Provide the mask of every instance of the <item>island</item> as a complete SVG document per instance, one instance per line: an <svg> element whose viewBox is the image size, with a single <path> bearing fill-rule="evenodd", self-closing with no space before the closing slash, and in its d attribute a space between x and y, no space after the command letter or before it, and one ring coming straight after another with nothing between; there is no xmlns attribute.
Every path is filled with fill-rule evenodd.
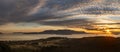
<svg viewBox="0 0 120 52"><path fill-rule="evenodd" d="M3 34L1 31L0 34Z"/></svg>
<svg viewBox="0 0 120 52"><path fill-rule="evenodd" d="M65 30L47 30L40 32L32 32L22 33L25 34L52 34L65 35L78 34L88 34L83 31L79 31L69 30L63 29Z"/></svg>

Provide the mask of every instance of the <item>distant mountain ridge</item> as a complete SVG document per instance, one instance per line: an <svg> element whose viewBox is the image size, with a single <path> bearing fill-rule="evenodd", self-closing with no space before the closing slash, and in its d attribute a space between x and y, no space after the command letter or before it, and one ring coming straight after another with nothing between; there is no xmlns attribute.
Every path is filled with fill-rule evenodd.
<svg viewBox="0 0 120 52"><path fill-rule="evenodd" d="M47 30L40 32L15 32L12 34L55 34L62 35L66 35L79 34L93 34L91 33L87 33L83 31L77 31L66 29L62 29L60 30ZM115 35L119 35L120 33L120 32L111 32ZM4 34L2 33L0 33L0 34ZM90 29L93 30L95 29ZM96 32L96 34L97 34L97 33Z"/></svg>
<svg viewBox="0 0 120 52"><path fill-rule="evenodd" d="M1 31L0 34L3 34Z"/></svg>
<svg viewBox="0 0 120 52"><path fill-rule="evenodd" d="M48 30L41 32L33 32L23 33L26 34L58 34L65 35L78 34L87 34L83 31L77 31L64 29L65 30Z"/></svg>

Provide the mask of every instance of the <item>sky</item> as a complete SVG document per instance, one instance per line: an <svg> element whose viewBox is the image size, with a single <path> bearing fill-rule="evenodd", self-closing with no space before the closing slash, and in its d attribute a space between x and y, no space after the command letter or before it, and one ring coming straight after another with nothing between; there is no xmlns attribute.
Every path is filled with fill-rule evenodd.
<svg viewBox="0 0 120 52"><path fill-rule="evenodd" d="M67 29L79 31L92 32L104 32L108 33L113 32L120 32L120 0L0 0L0 32L6 32L4 33L13 32L38 32L46 30L50 30Z"/></svg>

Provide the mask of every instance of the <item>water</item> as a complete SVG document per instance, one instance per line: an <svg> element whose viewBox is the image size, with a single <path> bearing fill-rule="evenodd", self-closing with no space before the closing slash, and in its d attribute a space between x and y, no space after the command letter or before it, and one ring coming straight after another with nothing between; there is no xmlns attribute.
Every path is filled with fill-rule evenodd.
<svg viewBox="0 0 120 52"><path fill-rule="evenodd" d="M32 40L39 39L43 39L51 37L64 37L73 38L77 38L88 37L101 36L106 36L104 35L100 35L86 34L81 34L67 35L57 35L53 34L55 35L45 34L8 34L4 35L0 35L0 41L14 41L27 40ZM120 37L120 35L115 35L115 37Z"/></svg>

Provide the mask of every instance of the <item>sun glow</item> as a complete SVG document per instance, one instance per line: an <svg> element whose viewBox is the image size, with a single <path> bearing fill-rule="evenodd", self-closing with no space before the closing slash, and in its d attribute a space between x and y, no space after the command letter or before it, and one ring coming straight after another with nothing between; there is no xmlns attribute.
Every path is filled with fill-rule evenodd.
<svg viewBox="0 0 120 52"><path fill-rule="evenodd" d="M113 37L114 36L110 30L108 29L106 29L105 32L107 35L105 36L112 36Z"/></svg>

